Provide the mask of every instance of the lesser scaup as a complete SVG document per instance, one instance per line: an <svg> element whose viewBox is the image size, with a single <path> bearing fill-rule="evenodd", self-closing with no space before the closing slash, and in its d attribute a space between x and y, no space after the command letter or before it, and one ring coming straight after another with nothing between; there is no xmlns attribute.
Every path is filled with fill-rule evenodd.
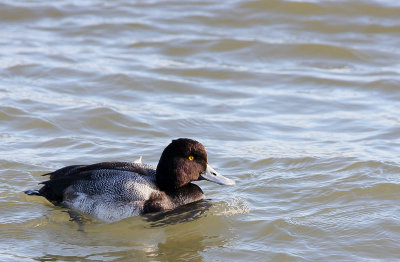
<svg viewBox="0 0 400 262"><path fill-rule="evenodd" d="M54 204L77 210L101 220L110 222L133 216L173 209L179 206L204 199L206 197L200 187L190 182L200 180L207 180L224 185L235 185L234 181L219 174L209 165L206 149L202 144L192 139L180 138L171 142L164 150L156 168L150 165L142 164L141 160L133 162L106 162L89 165L75 165L65 167L48 174L50 179L41 183L43 187L38 190L31 190L24 192L30 195L41 195Z"/></svg>

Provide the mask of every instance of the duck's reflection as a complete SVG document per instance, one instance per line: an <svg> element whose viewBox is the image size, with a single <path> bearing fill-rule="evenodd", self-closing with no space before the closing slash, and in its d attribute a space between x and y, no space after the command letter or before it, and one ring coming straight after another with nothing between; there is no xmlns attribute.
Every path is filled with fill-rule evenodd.
<svg viewBox="0 0 400 262"><path fill-rule="evenodd" d="M157 259L161 261L204 261L202 252L203 252L212 245L214 244L207 241L205 236L200 232L196 230L189 233L182 238L178 236L174 235L169 235L164 243L159 243L156 252Z"/></svg>
<svg viewBox="0 0 400 262"><path fill-rule="evenodd" d="M211 202L207 200L203 200L185 205L172 210L153 214L149 214L144 217L147 221L151 227L159 227L178 224L178 223L182 223L196 220L202 217L212 206Z"/></svg>
<svg viewBox="0 0 400 262"><path fill-rule="evenodd" d="M201 202L192 203L174 210L157 214L146 217L152 229L159 227L163 229L164 237L164 241L160 241L155 248L147 253L147 257L162 261L203 261L205 251L211 248L223 246L230 241L231 232L220 217L211 216L207 216L209 210L212 206L211 201L199 201Z"/></svg>
<svg viewBox="0 0 400 262"><path fill-rule="evenodd" d="M210 209L212 205L211 201L200 201L166 212L148 215L142 218L137 217L110 224L98 223L85 223L82 231L75 230L69 231L62 231L66 234L47 234L49 243L54 243L55 247L44 252L43 256L35 258L39 261L55 261L59 260L72 261L87 261L95 258L100 260L113 258L117 261L202 261L207 260L206 256L210 249L225 246L231 242L233 235L227 223L226 217L213 215ZM76 220L68 226L76 228Z"/></svg>
<svg viewBox="0 0 400 262"><path fill-rule="evenodd" d="M155 257L161 261L178 261L182 260L187 261L202 261L203 259L201 253L207 246L205 243L205 237L199 229L195 227L189 231L185 230L185 232L176 234L177 228L169 230L167 226L172 225L180 224L180 226L187 222L198 220L205 215L212 205L210 201L200 201L183 206L173 210L156 214L147 215L146 218L152 228L161 227L166 227L165 232L165 241L158 243L157 248L146 254L150 257Z"/></svg>

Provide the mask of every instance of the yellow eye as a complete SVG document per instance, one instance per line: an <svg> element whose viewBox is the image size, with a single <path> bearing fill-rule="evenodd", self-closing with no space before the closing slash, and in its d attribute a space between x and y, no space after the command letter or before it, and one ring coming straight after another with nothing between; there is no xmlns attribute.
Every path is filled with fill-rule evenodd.
<svg viewBox="0 0 400 262"><path fill-rule="evenodd" d="M192 161L193 159L194 161L194 157L192 155L187 158Z"/></svg>

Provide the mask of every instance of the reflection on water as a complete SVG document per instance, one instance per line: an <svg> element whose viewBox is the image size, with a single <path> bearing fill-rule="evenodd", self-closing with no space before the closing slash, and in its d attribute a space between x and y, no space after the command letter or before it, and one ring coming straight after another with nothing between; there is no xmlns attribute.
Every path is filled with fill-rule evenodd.
<svg viewBox="0 0 400 262"><path fill-rule="evenodd" d="M167 226L185 222L189 222L198 219L208 211L212 205L211 201L205 200L197 202L191 203L187 205L179 207L176 209L168 211L151 214L146 215L145 217L152 227Z"/></svg>
<svg viewBox="0 0 400 262"><path fill-rule="evenodd" d="M108 224L87 221L82 231L77 231L74 222L59 224L55 229L53 225L47 233L46 238L40 240L48 242L49 247L43 255L34 258L39 261L70 261L103 260L114 259L120 261L144 260L171 261L189 260L194 261L204 261L204 252L210 249L215 248L223 249L229 246L234 235L224 220L217 217L200 215L211 207L210 200L191 204L193 210L186 206L178 210L143 218L130 218L114 223ZM85 243L81 248L74 248L79 243ZM74 249L74 253L69 252L70 248ZM65 235L60 234L65 231ZM108 243L106 245L99 243Z"/></svg>

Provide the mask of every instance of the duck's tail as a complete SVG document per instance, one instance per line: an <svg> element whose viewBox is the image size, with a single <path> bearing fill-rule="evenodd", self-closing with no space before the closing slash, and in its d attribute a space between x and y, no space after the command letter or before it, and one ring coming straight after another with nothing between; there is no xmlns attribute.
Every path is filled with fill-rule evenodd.
<svg viewBox="0 0 400 262"><path fill-rule="evenodd" d="M33 195L42 196L40 192L38 191L40 190L28 190L23 192L28 195Z"/></svg>

